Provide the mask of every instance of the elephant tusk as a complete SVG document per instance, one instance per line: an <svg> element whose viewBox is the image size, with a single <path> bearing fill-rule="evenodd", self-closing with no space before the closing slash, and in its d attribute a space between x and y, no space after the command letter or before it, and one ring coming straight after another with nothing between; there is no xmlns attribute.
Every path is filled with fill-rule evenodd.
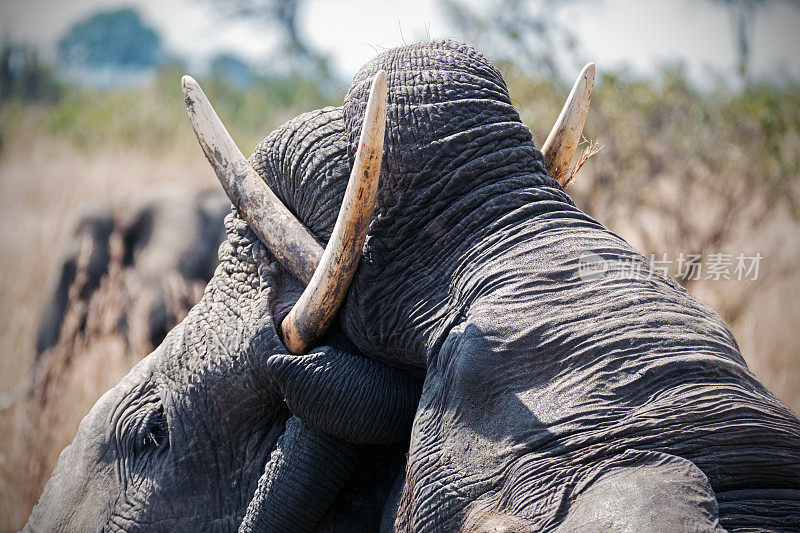
<svg viewBox="0 0 800 533"><path fill-rule="evenodd" d="M294 354L302 353L327 330L344 298L357 267L372 214L380 175L386 119L387 103L386 73L381 69L374 76L361 130L358 147L343 201L333 232L314 276L295 305L282 323L283 342Z"/></svg>
<svg viewBox="0 0 800 533"><path fill-rule="evenodd" d="M202 149L231 201L248 224L281 264L305 284L309 283L323 255L323 247L307 229L288 209L258 175L235 144L197 82L191 76L182 76L182 87L189 118Z"/></svg>
<svg viewBox="0 0 800 533"><path fill-rule="evenodd" d="M325 250L305 227L283 204L257 174L236 146L197 82L189 76L182 77L182 86L189 117L200 144L229 198L245 220L273 254L290 272L307 285L300 298L281 324L282 341L293 354L301 354L328 329L345 296L357 266L371 218L379 179L386 119L386 74L381 70L374 77L351 175L333 232Z"/></svg>
<svg viewBox="0 0 800 533"><path fill-rule="evenodd" d="M569 167L582 137L583 128L587 117L595 76L595 63L588 63L582 70L571 91L557 120L547 138L542 148L546 168L550 176L555 179L563 186L569 176Z"/></svg>

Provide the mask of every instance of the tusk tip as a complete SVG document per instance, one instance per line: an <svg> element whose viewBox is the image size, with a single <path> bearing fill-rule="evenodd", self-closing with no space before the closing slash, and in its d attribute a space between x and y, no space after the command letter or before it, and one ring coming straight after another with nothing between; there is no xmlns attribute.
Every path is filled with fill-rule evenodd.
<svg viewBox="0 0 800 533"><path fill-rule="evenodd" d="M181 86L184 94L186 94L190 91L195 90L200 86L193 77L188 75L184 75L181 79Z"/></svg>
<svg viewBox="0 0 800 533"><path fill-rule="evenodd" d="M181 85L184 98L184 102L188 110L191 114L198 99L202 101L204 98L204 94L197 81L192 77L188 75L184 75L181 79Z"/></svg>
<svg viewBox="0 0 800 533"><path fill-rule="evenodd" d="M592 86L595 78L596 68L595 63L591 62L586 64L582 70L581 75L586 81L587 85Z"/></svg>
<svg viewBox="0 0 800 533"><path fill-rule="evenodd" d="M381 69L382 70L377 71L373 78L370 91L370 99L377 98L376 102L380 106L385 107L386 97L387 92L386 71Z"/></svg>
<svg viewBox="0 0 800 533"><path fill-rule="evenodd" d="M563 185L568 179L570 163L580 142L592 95L596 68L594 63L590 62L585 65L575 82L556 122L542 147L547 172Z"/></svg>

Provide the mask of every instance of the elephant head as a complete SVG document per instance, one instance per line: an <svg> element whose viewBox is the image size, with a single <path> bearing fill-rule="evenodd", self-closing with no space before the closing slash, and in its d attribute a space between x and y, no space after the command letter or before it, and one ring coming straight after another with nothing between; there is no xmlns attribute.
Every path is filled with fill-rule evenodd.
<svg viewBox="0 0 800 533"><path fill-rule="evenodd" d="M304 286L276 258L281 250L269 251L235 209L225 220L226 238L219 250L220 262L200 301L152 354L141 360L121 382L101 398L81 423L75 439L63 452L25 529L36 531L147 530L303 530L326 524L346 528L375 526L380 519L386 494L401 463L405 447L392 447L407 438L419 388L417 380L361 356L338 330L330 332L305 356L293 357L281 341L280 325L294 312L303 335L302 317L315 315L312 307L296 313ZM309 242L338 242L336 232L353 232L351 227L337 228L334 223L348 185L347 151L340 108L328 108L296 118L266 137L250 160L265 181L303 184L292 192L293 209L303 217ZM375 181L374 173L367 172L367 181Z"/></svg>
<svg viewBox="0 0 800 533"><path fill-rule="evenodd" d="M437 41L388 50L371 61L358 73L344 104L345 127L353 153L371 76L386 69L389 100L382 180L361 263L341 317L346 336L366 354L396 366L426 368L426 378L413 427L405 482L396 527L406 531L604 529L707 530L719 527L778 527L800 516L800 423L749 371L724 320L669 279L647 269L647 261L619 237L579 210L545 168L545 160L516 112L499 71L474 49L453 41ZM603 275L582 276L581 263L588 256L603 262Z"/></svg>

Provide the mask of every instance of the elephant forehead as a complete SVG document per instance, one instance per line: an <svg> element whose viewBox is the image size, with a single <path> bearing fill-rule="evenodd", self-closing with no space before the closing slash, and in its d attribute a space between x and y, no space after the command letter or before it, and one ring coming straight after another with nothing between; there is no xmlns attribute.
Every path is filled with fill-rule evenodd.
<svg viewBox="0 0 800 533"><path fill-rule="evenodd" d="M511 103L501 74L476 50L454 41L436 41L394 49L376 57L359 72L345 100L344 113L351 155L355 150L372 74L380 68L387 71L388 97L387 124L380 188L362 262L348 298L344 326L356 345L375 356L402 365L421 366L440 337L466 303L459 300L460 284L453 277L486 235L486 230L520 201L519 191L542 185L544 178L541 156Z"/></svg>
<svg viewBox="0 0 800 533"><path fill-rule="evenodd" d="M322 109L304 113L284 124L268 135L255 149L250 161L256 171L282 201L309 229L314 235L324 241L329 239L344 195L349 175L349 166L347 158L347 140L345 135L342 107L327 107Z"/></svg>
<svg viewBox="0 0 800 533"><path fill-rule="evenodd" d="M400 176L407 177L415 173L426 173L437 179L439 174L480 156L480 145L471 145L474 135L491 136L494 130L502 131L503 138L515 138L519 142L530 141L530 133L511 104L509 94L500 73L480 54L472 48L453 41L437 41L393 49L377 56L357 74L345 100L345 118L351 153L355 150L372 77L377 70L383 69L387 71L388 103L384 169L387 175L383 177L390 187L397 181L405 188L412 184L405 180L399 180ZM491 144L488 138L479 144L485 146Z"/></svg>
<svg viewBox="0 0 800 533"><path fill-rule="evenodd" d="M493 91L498 98L509 101L506 86L499 71L491 64L487 58L468 45L450 39L418 43L392 49L378 55L365 65L356 76L351 91L360 91L359 85L368 80L379 69L387 70L387 80L392 84L398 84L403 80L408 86L419 85L426 85L429 91L398 91L403 98L409 98L410 103L429 103L435 100L442 100L442 95L450 94L459 99L470 92L488 97L487 91ZM453 90L453 84L461 84L459 88Z"/></svg>

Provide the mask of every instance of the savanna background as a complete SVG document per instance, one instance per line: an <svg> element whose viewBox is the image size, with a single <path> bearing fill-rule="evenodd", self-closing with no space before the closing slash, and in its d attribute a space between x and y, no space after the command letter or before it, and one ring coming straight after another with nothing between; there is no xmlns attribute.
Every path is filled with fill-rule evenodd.
<svg viewBox="0 0 800 533"><path fill-rule="evenodd" d="M185 10L209 21L202 31L227 36L197 58L190 53L194 43L161 36L170 23L154 16L150 0L119 5L112 0L95 0L45 43L14 30L15 16L25 22L13 2L0 5L0 121L0 530L16 530L24 523L61 450L73 437L79 422L97 398L152 349L153 340L136 327L141 281L114 251L123 246L112 233L109 271L89 301L71 301L56 347L36 354L36 332L66 245L83 214L102 205L121 212L138 199L167 189L182 194L219 187L189 127L178 83L183 72L195 73L243 152L248 153L272 129L302 111L341 103L357 64L383 48L427 38L453 36L475 45L500 66L518 110L541 147L583 62L598 61L598 76L585 135L599 151L581 167L568 190L579 206L632 243L727 320L752 371L797 414L800 408L800 277L800 67L759 53L759 47L787 47L793 43L758 20L769 13L800 22L800 1L724 0L701 2L705 15L723 17L726 29L698 40L725 51L723 64L697 62L707 48L654 57L644 52L647 38L620 40L625 27L609 26L607 40L614 40L615 59L604 65L580 30L608 24L621 1L417 0L424 8L405 27L389 8L382 14L397 28L379 41L361 40L361 58L345 57L313 38L317 21L332 9L357 13L360 3L293 0L207 0ZM170 321L175 324L202 292L202 285L164 273L164 290L174 295ZM758 271L741 276L735 271L738 256L759 257ZM675 1L672 23L690 22L697 8ZM270 34L269 42L253 52L245 41L259 32ZM687 271L679 258L700 255L703 271ZM165 2L165 16L181 16L181 1ZM639 8L632 24L659 24ZM40 0L30 9L41 9L46 27L48 3ZM675 44L698 37L674 31ZM123 309L127 309L125 336L118 333ZM352 33L368 21L359 19L343 32ZM722 264L723 275L711 275L711 263Z"/></svg>

